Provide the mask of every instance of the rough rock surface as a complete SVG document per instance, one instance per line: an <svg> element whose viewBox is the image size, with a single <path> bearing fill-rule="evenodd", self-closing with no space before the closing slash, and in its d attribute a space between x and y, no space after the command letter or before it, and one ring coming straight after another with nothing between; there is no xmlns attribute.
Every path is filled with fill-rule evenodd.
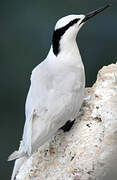
<svg viewBox="0 0 117 180"><path fill-rule="evenodd" d="M107 176L110 171L113 163L111 163L112 159L117 159L116 155L117 151L117 64L111 64L113 65L106 66L101 69L98 74L96 83L94 84L92 88L87 88L86 96L83 105L79 114L72 128L69 132L64 133L60 129L56 134L50 141L40 148L38 152L34 154L24 163L19 172L16 178L18 180L102 180L105 176L107 180ZM116 166L117 165L117 161L115 161Z"/></svg>

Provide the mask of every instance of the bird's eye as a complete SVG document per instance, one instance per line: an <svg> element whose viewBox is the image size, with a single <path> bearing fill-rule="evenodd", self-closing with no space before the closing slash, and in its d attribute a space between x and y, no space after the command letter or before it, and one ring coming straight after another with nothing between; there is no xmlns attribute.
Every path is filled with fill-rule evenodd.
<svg viewBox="0 0 117 180"><path fill-rule="evenodd" d="M77 18L73 20L68 24L71 26L77 23L80 19L81 18Z"/></svg>

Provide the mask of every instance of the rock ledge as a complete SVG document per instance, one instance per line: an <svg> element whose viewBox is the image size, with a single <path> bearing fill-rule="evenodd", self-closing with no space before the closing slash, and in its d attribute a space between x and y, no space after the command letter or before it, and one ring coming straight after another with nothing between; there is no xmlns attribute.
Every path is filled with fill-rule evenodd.
<svg viewBox="0 0 117 180"><path fill-rule="evenodd" d="M20 169L18 174L16 178L18 180L77 180L101 180L105 178L107 180L110 174L110 169L112 169L113 164L113 158L117 167L117 156L116 158L117 150L117 64L111 64L111 65L103 67L98 74L96 83L94 84L92 88L86 88L86 96L83 105L77 118L74 125L70 131L65 133L60 129L56 134L50 141L40 148L38 152L32 155L23 165Z"/></svg>

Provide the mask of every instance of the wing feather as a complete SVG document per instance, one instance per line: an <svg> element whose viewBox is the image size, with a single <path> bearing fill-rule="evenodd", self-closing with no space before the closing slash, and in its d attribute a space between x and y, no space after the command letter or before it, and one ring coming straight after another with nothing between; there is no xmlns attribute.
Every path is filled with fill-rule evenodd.
<svg viewBox="0 0 117 180"><path fill-rule="evenodd" d="M31 84L27 98L26 103L26 119L23 136L24 151L29 155L38 147L48 140L50 136L54 134L54 132L56 132L58 128L62 127L67 120L72 119L73 119L77 111L79 111L83 98L83 93L84 85L80 80L81 78L78 72L77 68L71 71L66 66L66 70L60 72L52 71L52 69L46 68L49 66L43 66L44 64L43 63L34 69L34 70L31 77ZM56 75L51 73L56 72Z"/></svg>

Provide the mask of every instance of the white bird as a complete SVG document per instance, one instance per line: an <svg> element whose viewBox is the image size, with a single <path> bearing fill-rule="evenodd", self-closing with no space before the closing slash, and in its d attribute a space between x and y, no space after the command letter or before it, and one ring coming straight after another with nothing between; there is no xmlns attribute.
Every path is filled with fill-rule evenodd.
<svg viewBox="0 0 117 180"><path fill-rule="evenodd" d="M31 80L31 85L28 94L26 102L26 120L24 128L22 140L18 151L16 151L10 155L8 160L12 160L16 159L14 169L12 175L11 180L14 180L18 171L20 167L27 158L54 135L57 130L63 126L69 120L73 121L76 117L78 113L84 98L85 80L85 75L84 68L78 47L76 41L76 37L78 32L85 22L89 19L94 16L98 13L109 7L109 5L104 7L90 13L86 15L69 15L60 19L56 24L55 29L53 34L52 43L50 50L45 60L41 63L32 71Z"/></svg>

